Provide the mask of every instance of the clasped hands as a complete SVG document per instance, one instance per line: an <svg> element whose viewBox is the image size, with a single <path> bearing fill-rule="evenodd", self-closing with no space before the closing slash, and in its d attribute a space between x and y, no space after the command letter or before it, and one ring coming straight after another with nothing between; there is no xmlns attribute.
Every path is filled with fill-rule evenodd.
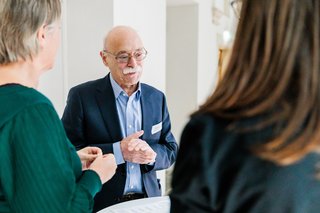
<svg viewBox="0 0 320 213"><path fill-rule="evenodd" d="M82 170L85 170L89 169L97 172L100 177L102 183L104 183L110 179L114 175L117 165L113 154L107 154L103 155L102 150L97 147L86 147L77 151L77 152L82 164ZM146 141L139 139L145 131L141 130L125 138L120 142L120 146L124 160L130 162L140 164L147 164L154 163L157 155L149 145Z"/></svg>
<svg viewBox="0 0 320 213"><path fill-rule="evenodd" d="M132 134L125 138L120 142L120 146L124 160L130 162L140 164L149 164L155 162L156 156L157 155L149 145L146 141L139 139L143 134L145 132L142 130Z"/></svg>
<svg viewBox="0 0 320 213"><path fill-rule="evenodd" d="M115 173L117 166L114 155L112 154L107 154L103 155L102 151L100 148L96 147L86 147L82 149L77 151L77 153L81 161L82 165L82 170L87 170L89 169L94 171L98 174L100 178L102 183L104 183L110 179Z"/></svg>

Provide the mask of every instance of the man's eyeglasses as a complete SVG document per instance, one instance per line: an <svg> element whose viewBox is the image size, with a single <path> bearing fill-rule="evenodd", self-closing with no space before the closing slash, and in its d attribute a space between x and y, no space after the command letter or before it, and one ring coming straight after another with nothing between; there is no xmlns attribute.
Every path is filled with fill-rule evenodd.
<svg viewBox="0 0 320 213"><path fill-rule="evenodd" d="M147 51L143 48L138 50L137 50L131 53L126 52L122 51L121 51L116 54L106 51L108 50L103 50L104 53L109 54L115 57L116 61L119 63L128 63L132 56L136 61L141 61L145 59L147 55Z"/></svg>

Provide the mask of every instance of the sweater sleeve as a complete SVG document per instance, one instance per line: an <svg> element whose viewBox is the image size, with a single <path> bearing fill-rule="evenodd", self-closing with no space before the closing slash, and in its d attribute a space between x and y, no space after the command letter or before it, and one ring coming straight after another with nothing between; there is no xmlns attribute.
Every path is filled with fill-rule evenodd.
<svg viewBox="0 0 320 213"><path fill-rule="evenodd" d="M37 105L26 108L15 117L10 124L11 134L10 143L10 159L7 167L9 174L6 181L11 184L5 185L5 190L10 207L13 212L91 212L93 205L93 198L97 192L101 189L101 182L97 174L93 171L81 172L81 163L74 148L68 140L65 134L63 127L59 118L53 107L47 104L37 104Z"/></svg>

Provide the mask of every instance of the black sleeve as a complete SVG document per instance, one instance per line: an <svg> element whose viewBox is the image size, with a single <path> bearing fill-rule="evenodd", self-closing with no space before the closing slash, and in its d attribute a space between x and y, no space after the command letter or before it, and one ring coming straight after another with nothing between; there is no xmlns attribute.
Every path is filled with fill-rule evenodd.
<svg viewBox="0 0 320 213"><path fill-rule="evenodd" d="M209 184L207 180L207 175L208 165L206 161L206 152L208 153L205 147L207 143L212 142L212 132L210 126L207 125L205 121L199 120L191 120L184 129L181 138L180 147L172 178L172 191L170 195L171 203L171 212L173 213L178 212L191 213L198 212L196 213L207 212L215 212L210 203L209 198L213 196L209 189L215 184L213 176ZM208 184L212 185L209 187Z"/></svg>

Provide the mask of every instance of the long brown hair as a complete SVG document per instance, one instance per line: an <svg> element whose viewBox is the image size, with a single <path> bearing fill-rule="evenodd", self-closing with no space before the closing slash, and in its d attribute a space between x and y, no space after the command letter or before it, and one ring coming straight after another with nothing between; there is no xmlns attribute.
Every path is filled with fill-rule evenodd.
<svg viewBox="0 0 320 213"><path fill-rule="evenodd" d="M266 119L257 124L261 128L270 125L280 126L281 130L275 133L274 137L264 145L256 148L255 152L261 157L283 165L290 164L298 160L319 146L320 136L320 43L320 0L243 0L240 18L235 40L229 63L225 72L224 76L211 97L202 105L197 113L208 112L221 117L237 120L255 117L261 115L268 115Z"/></svg>

